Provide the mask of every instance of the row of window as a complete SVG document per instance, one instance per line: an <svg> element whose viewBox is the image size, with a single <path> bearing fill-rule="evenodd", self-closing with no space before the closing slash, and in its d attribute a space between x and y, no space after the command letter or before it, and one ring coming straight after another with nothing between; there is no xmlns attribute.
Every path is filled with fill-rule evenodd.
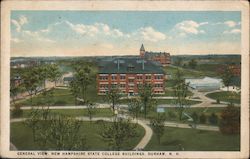
<svg viewBox="0 0 250 159"><path fill-rule="evenodd" d="M100 89L99 94L105 94L109 91L107 90L101 90ZM161 91L154 91L155 94L163 94L165 92ZM123 94L127 93L126 90L121 90L120 94L121 93Z"/></svg>
<svg viewBox="0 0 250 159"><path fill-rule="evenodd" d="M119 87L120 88L126 88L126 84L121 84L119 85L115 84L111 84L111 87L116 88L118 85ZM109 84L100 84L99 88L102 89L109 89ZM137 85L128 85L129 88L134 88L136 86L137 88L140 87L141 84L137 84ZM163 84L154 84L154 87L157 88L163 88Z"/></svg>
<svg viewBox="0 0 250 159"><path fill-rule="evenodd" d="M99 80L108 80L108 76L99 76ZM158 76L154 76L154 79L163 79L163 76L161 75L156 75ZM113 75L111 77L112 80L117 80L117 76ZM151 76L149 75L147 76L145 76L146 81L147 80L151 79ZM126 76L120 76L120 80L125 80L126 78ZM136 79L141 80L143 79L143 76L137 76Z"/></svg>

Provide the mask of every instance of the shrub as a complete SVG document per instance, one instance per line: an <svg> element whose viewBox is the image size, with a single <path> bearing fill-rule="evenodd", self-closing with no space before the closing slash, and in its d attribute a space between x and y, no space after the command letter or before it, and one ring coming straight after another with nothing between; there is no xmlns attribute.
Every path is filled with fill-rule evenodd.
<svg viewBox="0 0 250 159"><path fill-rule="evenodd" d="M216 103L219 104L220 104L220 99L216 99Z"/></svg>
<svg viewBox="0 0 250 159"><path fill-rule="evenodd" d="M214 113L212 113L209 117L209 123L213 125L217 125L218 123L218 116Z"/></svg>
<svg viewBox="0 0 250 159"><path fill-rule="evenodd" d="M16 118L21 117L23 113L23 111L20 107L22 106L17 104L15 105L13 110L11 110L11 117Z"/></svg>
<svg viewBox="0 0 250 159"><path fill-rule="evenodd" d="M224 134L238 134L240 131L240 113L239 109L234 106L233 104L229 104L229 106L223 109L222 113L221 114L221 119L219 127L220 127L220 131Z"/></svg>
<svg viewBox="0 0 250 159"><path fill-rule="evenodd" d="M200 122L200 123L205 124L207 119L206 115L202 113L199 118Z"/></svg>
<svg viewBox="0 0 250 159"><path fill-rule="evenodd" d="M198 121L198 114L195 112L193 112L191 116L193 120L194 123L196 124Z"/></svg>
<svg viewBox="0 0 250 159"><path fill-rule="evenodd" d="M171 119L173 119L177 117L176 113L170 110L167 112L168 117Z"/></svg>

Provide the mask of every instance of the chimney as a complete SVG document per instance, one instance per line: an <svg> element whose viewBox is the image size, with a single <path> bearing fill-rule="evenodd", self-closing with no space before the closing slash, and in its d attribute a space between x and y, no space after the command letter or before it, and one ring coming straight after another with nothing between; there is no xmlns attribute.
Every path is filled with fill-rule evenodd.
<svg viewBox="0 0 250 159"><path fill-rule="evenodd" d="M144 65L144 60L142 60L142 67L143 71L145 66Z"/></svg>

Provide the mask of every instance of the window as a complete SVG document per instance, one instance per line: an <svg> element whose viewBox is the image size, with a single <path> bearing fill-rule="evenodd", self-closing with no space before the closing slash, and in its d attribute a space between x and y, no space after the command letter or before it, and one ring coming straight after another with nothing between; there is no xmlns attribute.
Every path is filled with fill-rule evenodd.
<svg viewBox="0 0 250 159"><path fill-rule="evenodd" d="M155 84L155 87L158 88L162 88L163 86L163 84Z"/></svg>
<svg viewBox="0 0 250 159"><path fill-rule="evenodd" d="M126 78L126 76L124 75L120 75L120 79L123 80L127 79Z"/></svg>
<svg viewBox="0 0 250 159"><path fill-rule="evenodd" d="M137 76L137 79L140 80L142 79L142 76Z"/></svg>
<svg viewBox="0 0 250 159"><path fill-rule="evenodd" d="M162 75L157 75L156 77L155 75L155 79L163 79Z"/></svg>
<svg viewBox="0 0 250 159"><path fill-rule="evenodd" d="M151 79L151 75L147 75L146 78L147 79Z"/></svg>
<svg viewBox="0 0 250 159"><path fill-rule="evenodd" d="M116 80L117 79L116 75L112 75L111 78L112 80Z"/></svg>
<svg viewBox="0 0 250 159"><path fill-rule="evenodd" d="M120 84L120 88L125 88L126 85L124 84Z"/></svg>
<svg viewBox="0 0 250 159"><path fill-rule="evenodd" d="M99 80L108 80L108 76L99 76Z"/></svg>
<svg viewBox="0 0 250 159"><path fill-rule="evenodd" d="M133 83L134 81L134 79L129 79L129 81L128 79L129 83Z"/></svg>

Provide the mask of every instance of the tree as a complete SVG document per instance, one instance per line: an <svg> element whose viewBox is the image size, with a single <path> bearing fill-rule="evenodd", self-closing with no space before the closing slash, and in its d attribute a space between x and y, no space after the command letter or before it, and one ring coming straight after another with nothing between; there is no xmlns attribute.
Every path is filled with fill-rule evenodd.
<svg viewBox="0 0 250 159"><path fill-rule="evenodd" d="M154 103L153 98L153 89L151 85L152 84L149 84L145 82L143 83L145 84L139 85L139 88L138 93L141 101L143 105L144 117L146 119L148 109L150 109L150 108L153 104Z"/></svg>
<svg viewBox="0 0 250 159"><path fill-rule="evenodd" d="M23 113L23 110L21 109L21 105L17 104L15 104L13 109L11 111L11 117L16 118L21 117Z"/></svg>
<svg viewBox="0 0 250 159"><path fill-rule="evenodd" d="M112 150L116 150L117 151L121 150L122 146L129 141L127 140L135 136L136 136L136 130L135 132L136 126L136 124L133 124L127 119L118 118L116 117L113 122L106 124L107 123L103 123L103 127L101 132L100 134L103 140L108 143L109 147L111 147Z"/></svg>
<svg viewBox="0 0 250 159"><path fill-rule="evenodd" d="M158 144L160 144L160 140L164 133L165 127L164 128L164 123L166 119L165 115L163 114L159 114L159 112L156 118L152 118L150 121L150 124L154 132L155 133L158 140Z"/></svg>
<svg viewBox="0 0 250 159"><path fill-rule="evenodd" d="M212 113L209 117L209 123L213 125L216 125L218 122L218 116L214 113Z"/></svg>
<svg viewBox="0 0 250 159"><path fill-rule="evenodd" d="M187 102L186 98L188 89L188 84L186 84L183 77L183 73L178 69L175 75L174 81L174 85L173 87L174 91L174 95L175 99L174 101L176 106L177 111L178 110L179 118L180 122L182 120L183 112L185 108L186 104L187 106Z"/></svg>
<svg viewBox="0 0 250 159"><path fill-rule="evenodd" d="M194 127L192 128L196 128L196 124L198 123L198 118L199 120L198 115L196 112L193 112L191 116L193 120Z"/></svg>
<svg viewBox="0 0 250 159"><path fill-rule="evenodd" d="M75 100L75 105L77 105L77 99L80 93L80 89L78 85L76 80L74 79L71 81L70 81L69 85L69 89L73 96L74 96Z"/></svg>
<svg viewBox="0 0 250 159"><path fill-rule="evenodd" d="M203 113L202 113L199 118L200 123L205 124L207 119L206 115Z"/></svg>
<svg viewBox="0 0 250 159"><path fill-rule="evenodd" d="M140 100L137 98L133 99L131 99L128 105L128 109L130 113L133 117L134 118L136 118L137 119L141 110L142 105Z"/></svg>
<svg viewBox="0 0 250 159"><path fill-rule="evenodd" d="M221 118L219 126L220 130L223 134L238 134L240 131L240 113L239 109L234 106L233 104L229 104L226 108L224 108L221 114Z"/></svg>
<svg viewBox="0 0 250 159"><path fill-rule="evenodd" d="M197 65L197 61L195 59L191 59L193 60L190 60L188 64L190 68L195 69Z"/></svg>
<svg viewBox="0 0 250 159"><path fill-rule="evenodd" d="M48 71L48 80L54 82L55 84L56 87L56 82L59 80L62 75L62 73L59 68L58 65L54 64L50 65L49 64Z"/></svg>
<svg viewBox="0 0 250 159"><path fill-rule="evenodd" d="M66 150L70 151L71 150L82 150L86 149L86 140L85 136L81 135L80 134L80 130L81 122L69 117L64 117L66 116L58 115L60 116L55 116L49 121L49 126L46 130L42 130L40 131L41 133L46 132L48 132L46 138L48 144L46 145L54 145L54 148L55 146L57 150Z"/></svg>
<svg viewBox="0 0 250 159"><path fill-rule="evenodd" d="M107 101L111 103L111 107L113 111L113 116L115 113L115 107L119 102L121 95L119 89L116 87L111 87L107 93L106 95L106 99L109 100Z"/></svg>
<svg viewBox="0 0 250 159"><path fill-rule="evenodd" d="M86 101L87 110L90 121L92 121L92 118L95 113L96 113L96 105L93 103L89 101Z"/></svg>
<svg viewBox="0 0 250 159"><path fill-rule="evenodd" d="M83 100L88 100L86 99L86 95L87 89L88 87L91 82L91 69L87 66L83 67L85 68L80 67L76 67L75 72L74 79L75 77L76 83L78 86L80 90L81 96Z"/></svg>
<svg viewBox="0 0 250 159"><path fill-rule="evenodd" d="M21 92L22 92L22 86L20 85L15 84L15 81L11 80L10 83L10 95L12 99L12 103L13 101L14 105L18 94Z"/></svg>
<svg viewBox="0 0 250 159"><path fill-rule="evenodd" d="M34 109L31 111L31 115L25 122L25 124L33 130L33 139L40 147L44 149L48 148L49 149L54 148L57 150L82 150L86 149L86 138L80 134L80 128L81 124L80 121L76 120L76 119L65 116L50 113L49 109L45 109Z"/></svg>
<svg viewBox="0 0 250 159"><path fill-rule="evenodd" d="M229 67L226 67L223 73L222 74L222 79L224 84L227 88L227 91L229 91L229 87L232 79L233 77L233 75Z"/></svg>
<svg viewBox="0 0 250 159"><path fill-rule="evenodd" d="M32 129L32 133L33 141L36 141L36 131L38 127L38 125L40 118L39 109L33 109L32 107L32 109L28 116L29 118L26 120L25 120L24 124L28 127Z"/></svg>
<svg viewBox="0 0 250 159"><path fill-rule="evenodd" d="M181 57L177 57L176 62L175 60L175 65L178 66L182 66L183 60Z"/></svg>
<svg viewBox="0 0 250 159"><path fill-rule="evenodd" d="M35 94L39 91L41 84L42 86L42 77L38 74L40 73L40 69L38 67L34 67L32 68L31 68L22 75L23 81L23 83L22 84L30 96L31 106L32 104L33 94L34 94L37 95Z"/></svg>

